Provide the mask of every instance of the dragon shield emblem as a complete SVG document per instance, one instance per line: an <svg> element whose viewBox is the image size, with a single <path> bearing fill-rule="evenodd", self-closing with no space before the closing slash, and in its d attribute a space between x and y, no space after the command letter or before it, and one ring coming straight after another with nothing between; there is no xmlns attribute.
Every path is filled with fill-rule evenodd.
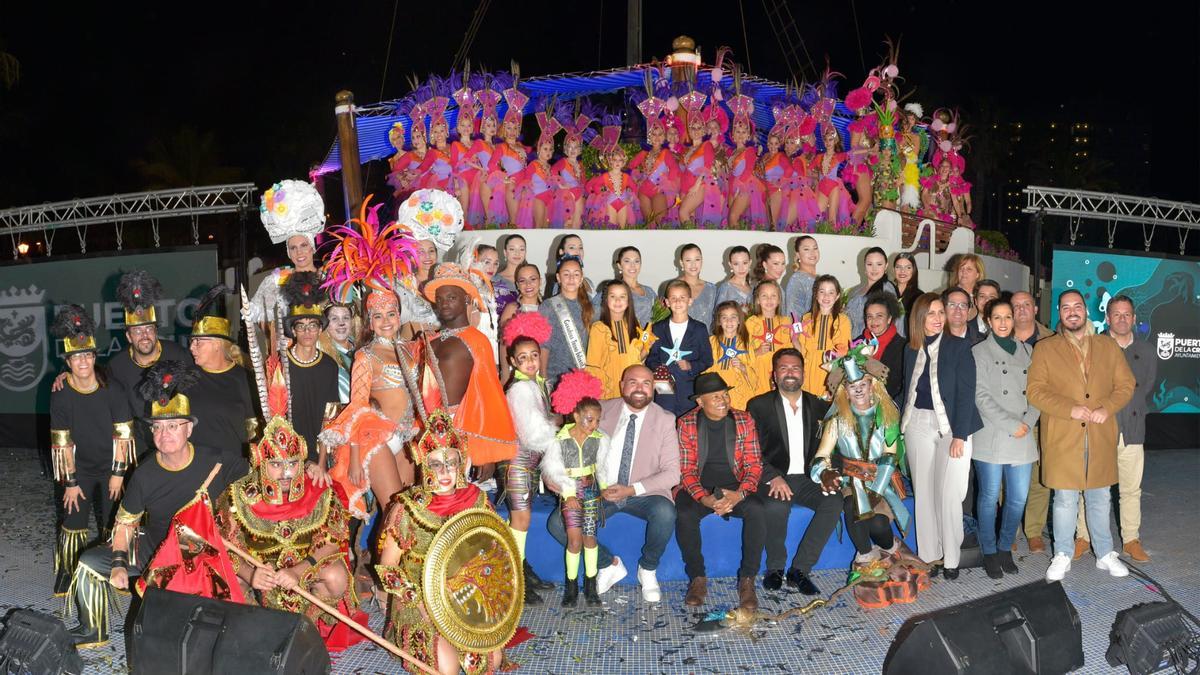
<svg viewBox="0 0 1200 675"><path fill-rule="evenodd" d="M1159 333L1157 337L1157 354L1160 360L1169 360L1173 355L1175 337L1173 333Z"/></svg>
<svg viewBox="0 0 1200 675"><path fill-rule="evenodd" d="M43 300L44 292L31 285L27 290L12 288L0 292L0 386L15 392L27 391L35 387L41 380L47 369L46 310Z"/></svg>

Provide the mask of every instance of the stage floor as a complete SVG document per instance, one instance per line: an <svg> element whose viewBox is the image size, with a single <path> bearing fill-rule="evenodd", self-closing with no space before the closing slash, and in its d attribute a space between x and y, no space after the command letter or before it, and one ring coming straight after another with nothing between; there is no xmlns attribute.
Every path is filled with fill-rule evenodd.
<svg viewBox="0 0 1200 675"><path fill-rule="evenodd" d="M1041 579L1049 560L1044 554L1030 555L1021 536L1017 558L1021 573L994 582L979 569L965 570L955 583L937 579L915 604L870 611L862 610L846 595L830 608L819 608L806 617L758 628L750 635L729 632L697 635L690 629L708 611L735 606L736 594L733 579L710 580L709 605L702 612L683 607L684 582L664 584L664 602L648 607L634 586L617 587L604 596L604 608L561 610L549 593L547 605L527 609L523 623L536 637L510 651L510 658L529 673L879 673L895 633L907 618ZM15 607L62 613L64 600L51 597L53 546L51 487L30 450L2 450L6 480L0 483L0 615ZM1200 613L1200 565L1196 564L1200 541L1192 508L1200 482L1200 451L1190 450L1147 453L1143 501L1143 540L1154 561L1143 567L1189 610ZM1133 577L1114 579L1096 569L1090 553L1075 563L1064 584L1082 620L1086 664L1080 672L1110 672L1103 656L1115 613L1132 605L1160 599ZM334 657L334 673L390 673L399 671L397 660L368 642ZM128 673L122 633L118 632L106 648L83 651L87 673ZM805 602L804 596L759 590L763 611L780 612ZM845 571L826 570L813 575L825 594L834 590L845 581ZM372 626L382 628L382 615L372 612ZM123 612L129 599L121 598Z"/></svg>

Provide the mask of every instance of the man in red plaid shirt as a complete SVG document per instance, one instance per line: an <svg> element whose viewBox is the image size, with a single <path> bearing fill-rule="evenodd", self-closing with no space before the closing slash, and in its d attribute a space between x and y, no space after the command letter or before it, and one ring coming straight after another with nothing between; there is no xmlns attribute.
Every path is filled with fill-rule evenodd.
<svg viewBox="0 0 1200 675"><path fill-rule="evenodd" d="M699 406L678 419L681 475L681 485L676 494L676 535L690 582L685 599L686 606L703 605L707 594L707 579L701 546L700 521L712 513L726 518L732 516L742 518L742 558L738 576L739 607L753 611L759 606L755 592L755 579L761 563L766 535L764 505L755 493L762 473L761 454L755 425L749 414L731 407L727 384L718 373L705 373L696 378L693 398Z"/></svg>

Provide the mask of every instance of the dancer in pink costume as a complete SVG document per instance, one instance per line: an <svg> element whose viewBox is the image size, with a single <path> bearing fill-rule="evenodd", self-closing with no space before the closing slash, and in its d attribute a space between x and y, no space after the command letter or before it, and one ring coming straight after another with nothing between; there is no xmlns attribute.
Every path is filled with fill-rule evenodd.
<svg viewBox="0 0 1200 675"><path fill-rule="evenodd" d="M488 169L487 183L492 197L486 205L488 223L515 223L517 219L517 202L515 192L515 176L525 168L530 151L519 139L525 106L530 98L519 90L516 65L514 63L514 76L511 86L503 91L503 97L508 107L501 124L501 136L504 142L495 147Z"/></svg>
<svg viewBox="0 0 1200 675"><path fill-rule="evenodd" d="M495 152L495 137L499 129L499 119L496 106L502 99L501 94L496 90L497 80L486 73L477 80L472 79L472 86L475 104L481 113L478 124L479 134L470 149L471 164L476 173L471 189L471 212L477 211L477 216L473 213L468 215L478 218L479 223L484 224L491 222L488 217L488 206L491 202L492 194L491 186L487 180L492 157ZM468 222L475 222L468 218Z"/></svg>
<svg viewBox="0 0 1200 675"><path fill-rule="evenodd" d="M589 202L584 219L594 227L623 229L641 221L636 189L630 176L624 172L627 157L619 142L621 129L620 117L616 115L604 115L601 132L589 141L603 157L607 170L589 181Z"/></svg>
<svg viewBox="0 0 1200 675"><path fill-rule="evenodd" d="M584 131L588 129L594 118L595 114L584 98L576 99L575 114L571 116L570 109L564 109L565 115L559 120L566 132L563 145L563 157L555 163L552 170L554 189L554 194L550 214L551 227L579 228L582 224L584 212L584 197L586 172L579 158L582 151Z"/></svg>
<svg viewBox="0 0 1200 675"><path fill-rule="evenodd" d="M450 99L443 94L449 87L448 82L433 77L432 94L422 108L431 119L429 137L431 147L427 151L427 167L418 182L418 188L430 188L446 191L450 190L450 177L452 169L449 159L448 132L449 127L446 117L446 111Z"/></svg>
<svg viewBox="0 0 1200 675"><path fill-rule="evenodd" d="M918 212L919 215L967 227L974 227L969 214L969 201L970 184L956 174L952 161L947 157L943 157L934 174L921 179L921 195L923 206Z"/></svg>
<svg viewBox="0 0 1200 675"><path fill-rule="evenodd" d="M687 116L687 127L691 145L685 152L682 159L680 221L706 227L720 227L725 218L725 162L727 158L720 139L720 120L713 106L707 114L704 108L705 95L694 90L680 99L680 105L685 109ZM707 140L705 135L710 115L717 134Z"/></svg>
<svg viewBox="0 0 1200 675"><path fill-rule="evenodd" d="M936 136L936 144L932 159L932 165L937 168L938 181L949 183L954 209L955 223L969 227L975 227L970 217L972 207L970 193L971 184L963 179L965 168L965 159L960 152L965 142L964 138L966 126L960 123L957 110L951 112L943 109L934 112L934 118L930 125ZM943 163L949 163L951 176L943 181L941 177ZM927 178L922 180L922 186L926 183Z"/></svg>
<svg viewBox="0 0 1200 675"><path fill-rule="evenodd" d="M730 175L728 189L729 217L728 222L731 227L743 226L752 229L764 229L769 221L766 202L766 185L755 172L758 155L755 141L755 126L751 116L754 110L754 102L752 97L742 92L740 68L734 66L734 89L736 93L729 101L729 106L734 115L731 137L735 145L730 157Z"/></svg>
<svg viewBox="0 0 1200 675"><path fill-rule="evenodd" d="M639 206L647 225L656 226L663 224L674 225L678 223L678 200L680 180L680 169L674 155L666 146L666 129L664 118L667 108L666 102L654 94L653 86L650 81L652 69L646 69L646 97L636 104L645 119L647 147L635 155L630 165L632 178L637 186Z"/></svg>
<svg viewBox="0 0 1200 675"><path fill-rule="evenodd" d="M788 126L785 138L785 152L791 157L792 171L788 192L791 212L795 216L789 220L790 229L794 231L812 232L815 228L815 224L821 217L816 190L816 183L811 169L816 163L817 150L815 136L816 120L796 104L789 107Z"/></svg>
<svg viewBox="0 0 1200 675"><path fill-rule="evenodd" d="M539 110L534 114L541 132L536 145L536 158L515 176L515 189L518 205L516 223L518 228L545 228L549 222L549 215L555 192L551 160L553 156L555 136L563 127L553 115L553 101L543 101L538 104Z"/></svg>
<svg viewBox="0 0 1200 675"><path fill-rule="evenodd" d="M398 151L388 160L390 169L387 182L393 189L393 196L399 202L414 190L425 159L427 150L423 120L418 107L409 104L406 111L410 119L412 143L410 149L406 149L405 140L405 122L396 121L389 132L389 142Z"/></svg>
<svg viewBox="0 0 1200 675"><path fill-rule="evenodd" d="M474 151L474 136L477 110L475 93L471 87L469 72L465 69L460 75L452 74L450 80L459 86L453 91L453 98L458 107L456 122L456 138L450 145L448 154L451 167L451 192L459 201L463 211L466 225L470 227L478 227L484 223L484 209L478 189L481 179L481 168L476 165Z"/></svg>

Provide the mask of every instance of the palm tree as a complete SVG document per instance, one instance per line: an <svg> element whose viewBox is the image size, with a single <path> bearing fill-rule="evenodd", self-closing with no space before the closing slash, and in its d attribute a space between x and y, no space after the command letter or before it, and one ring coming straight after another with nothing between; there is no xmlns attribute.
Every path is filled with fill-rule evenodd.
<svg viewBox="0 0 1200 675"><path fill-rule="evenodd" d="M19 82L20 74L20 62L14 55L3 50L2 44L0 44L0 82L6 90L11 90Z"/></svg>
<svg viewBox="0 0 1200 675"><path fill-rule="evenodd" d="M224 165L221 160L214 131L202 132L191 126L182 126L168 137L157 136L148 145L145 158L133 160L133 165L145 181L147 189L161 189L224 184L238 181L244 173L242 169Z"/></svg>

